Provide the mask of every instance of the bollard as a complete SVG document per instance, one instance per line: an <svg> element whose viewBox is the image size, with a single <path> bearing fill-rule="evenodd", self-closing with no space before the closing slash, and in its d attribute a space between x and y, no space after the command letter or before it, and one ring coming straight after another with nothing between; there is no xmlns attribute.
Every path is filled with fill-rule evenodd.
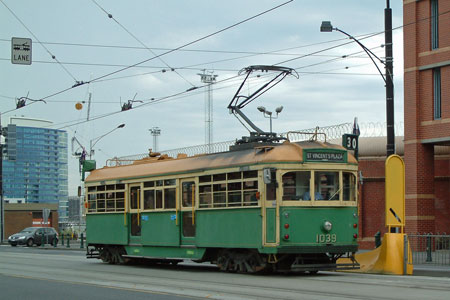
<svg viewBox="0 0 450 300"><path fill-rule="evenodd" d="M67 235L67 244L66 248L70 248L70 235Z"/></svg>
<svg viewBox="0 0 450 300"><path fill-rule="evenodd" d="M408 240L406 233L404 236L403 249L403 254L404 258L403 265L403 275L407 275L408 257L409 253Z"/></svg>
<svg viewBox="0 0 450 300"><path fill-rule="evenodd" d="M379 230L375 235L375 248L377 248L381 246L381 233Z"/></svg>
<svg viewBox="0 0 450 300"><path fill-rule="evenodd" d="M83 233L81 233L80 238L81 239L80 248L84 248L84 242L83 244L84 241L83 240L84 236L83 238Z"/></svg>
<svg viewBox="0 0 450 300"><path fill-rule="evenodd" d="M56 249L58 241L57 239L57 235L55 232L53 241L53 245Z"/></svg>
<svg viewBox="0 0 450 300"><path fill-rule="evenodd" d="M41 240L41 247L44 247L45 245L45 233L42 231ZM42 230L44 229L40 229Z"/></svg>
<svg viewBox="0 0 450 300"><path fill-rule="evenodd" d="M431 241L431 237L429 234L427 237L427 247L426 245L427 257L426 262L432 262L432 252Z"/></svg>
<svg viewBox="0 0 450 300"><path fill-rule="evenodd" d="M64 233L62 233L61 236L61 244L63 247L65 243L64 240Z"/></svg>

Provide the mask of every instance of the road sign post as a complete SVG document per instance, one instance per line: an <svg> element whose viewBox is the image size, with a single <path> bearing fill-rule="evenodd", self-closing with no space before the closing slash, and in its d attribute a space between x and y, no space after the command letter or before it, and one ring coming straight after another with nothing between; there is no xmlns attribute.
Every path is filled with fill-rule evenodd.
<svg viewBox="0 0 450 300"><path fill-rule="evenodd" d="M11 40L11 60L12 64L14 64L31 65L32 61L32 40L28 38L17 38L13 37Z"/></svg>

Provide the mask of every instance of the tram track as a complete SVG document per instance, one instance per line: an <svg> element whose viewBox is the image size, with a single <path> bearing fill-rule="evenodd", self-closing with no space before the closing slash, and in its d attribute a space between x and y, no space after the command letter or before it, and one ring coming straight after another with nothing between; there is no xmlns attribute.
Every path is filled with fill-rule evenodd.
<svg viewBox="0 0 450 300"><path fill-rule="evenodd" d="M108 274L126 275L130 276L141 275L132 273L124 274L123 270L135 270L144 271L148 277L146 270L151 270L168 272L173 271L181 271L185 272L196 271L203 273L212 272L219 274L223 274L216 267L212 266L205 267L204 265L198 264L183 264L176 266L158 264L146 265L139 264L123 265L117 266L120 271L113 271L109 269L112 265L99 262L96 266L107 269ZM227 273L223 275L228 276L241 276L245 278L251 278L255 277L264 278L276 278L280 279L297 277L307 281L322 281L325 283L331 283L342 284L343 280L332 280L338 276L344 276L343 273L327 272L322 272L316 275L310 275L298 273L279 274L251 275L247 274ZM411 284L407 281L400 284L398 281L389 280L390 276L389 275L381 276L374 274L366 274L367 278L362 278L358 275L347 273L347 276L356 276L352 279L360 284L371 284L381 288L395 285L397 287L424 289L422 288L437 290L450 291L450 286L447 288L441 287L419 286ZM79 258L73 258L73 256L61 254L56 256L51 254L31 254L26 257L31 259L35 256L47 255L53 260L67 261L69 259L73 261L79 261ZM383 283L375 283L369 279L373 276L380 278L384 278ZM207 282L212 284L216 281L212 281L188 279L193 282ZM157 278L169 280L173 280L174 278L170 276L162 277L159 274ZM27 263L28 266L41 266L37 263ZM23 256L15 262L23 261ZM81 268L77 271L83 272L86 270ZM11 255L10 257L13 259L17 256ZM442 280L448 280L449 285L450 283L450 279L444 279ZM326 278L323 276L328 275ZM259 286L262 288L265 286Z"/></svg>
<svg viewBox="0 0 450 300"><path fill-rule="evenodd" d="M409 284L405 279L400 281L394 276L360 275L351 274L323 273L314 276L296 275L248 275L223 273L215 269L191 265L146 267L138 265L120 266L87 262L81 257L74 257L70 255L56 256L49 254L25 254L25 259L14 254L2 253L0 273L15 276L25 276L35 279L43 279L61 282L68 282L80 284L93 284L98 286L116 288L167 293L197 297L207 297L215 299L249 299L253 298L264 299L298 299L299 295L312 299L391 299L399 300L397 293L392 296L383 295L379 296L375 293L360 295L354 289L355 285L365 286L370 285L372 290L384 290L388 289L397 290L412 290L419 294L424 291L444 292L448 293L450 289L444 285L433 284L429 282L418 285L418 281ZM67 262L67 270L56 268L44 271L42 264L48 260L52 260L65 266L63 262ZM29 267L25 272L17 269L17 264L22 264ZM332 287L348 287L347 291L342 292ZM38 258L44 261L39 263Z"/></svg>

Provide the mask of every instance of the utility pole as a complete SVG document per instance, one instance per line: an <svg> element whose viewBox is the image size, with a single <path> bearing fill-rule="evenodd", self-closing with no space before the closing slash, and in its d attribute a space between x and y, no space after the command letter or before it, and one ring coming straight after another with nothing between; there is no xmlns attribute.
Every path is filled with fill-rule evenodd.
<svg viewBox="0 0 450 300"><path fill-rule="evenodd" d="M157 138L161 133L161 129L158 127L154 127L151 129L149 129L153 137L153 152L157 152L158 150Z"/></svg>
<svg viewBox="0 0 450 300"><path fill-rule="evenodd" d="M393 55L392 32L392 11L390 7L390 1L388 0L386 2L385 17L385 42L386 76L385 74L386 82L386 110L387 132L387 147L386 152L388 157L393 154L395 154L395 143L394 120L394 102L393 69Z"/></svg>
<svg viewBox="0 0 450 300"><path fill-rule="evenodd" d="M92 94L93 93L89 92L88 106L87 113L87 121L89 121L90 117L91 102Z"/></svg>
<svg viewBox="0 0 450 300"><path fill-rule="evenodd" d="M2 243L4 239L4 223L5 225L4 218L4 207L3 186L3 173L2 175L3 169L3 143L2 139L3 135L3 131L1 123L1 112L0 115L0 206L1 214L0 218L1 218L0 223L1 227L0 236L0 243Z"/></svg>
<svg viewBox="0 0 450 300"><path fill-rule="evenodd" d="M215 82L218 75L206 74L206 70L204 70L203 73L199 74L202 82L207 84L206 88L205 101L205 143L207 146L207 153L212 153L211 145L213 142L213 105L212 84Z"/></svg>

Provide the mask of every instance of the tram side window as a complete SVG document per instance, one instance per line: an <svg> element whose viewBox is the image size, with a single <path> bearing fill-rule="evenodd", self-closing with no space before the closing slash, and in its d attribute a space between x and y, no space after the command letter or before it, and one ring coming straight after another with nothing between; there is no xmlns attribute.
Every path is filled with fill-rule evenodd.
<svg viewBox="0 0 450 300"><path fill-rule="evenodd" d="M353 173L345 172L343 174L343 200L346 201L356 201L356 177Z"/></svg>
<svg viewBox="0 0 450 300"><path fill-rule="evenodd" d="M170 179L168 180L162 180L150 181L144 182L144 210L167 209L174 209L176 206L176 179Z"/></svg>
<svg viewBox="0 0 450 300"><path fill-rule="evenodd" d="M289 172L284 174L282 178L283 190L283 201L303 200L307 201L312 199L309 195L310 184L310 180L311 176L309 171L299 171L295 172Z"/></svg>
<svg viewBox="0 0 450 300"><path fill-rule="evenodd" d="M94 186L88 187L87 194L87 202L88 213L92 213L117 212L124 211L125 188L125 184L111 184L104 186L106 185Z"/></svg>
<svg viewBox="0 0 450 300"><path fill-rule="evenodd" d="M151 209L155 209L155 191L153 190L144 190L144 210Z"/></svg>
<svg viewBox="0 0 450 300"><path fill-rule="evenodd" d="M164 189L164 208L167 209L174 209L176 206L176 189L174 188L167 188L169 189Z"/></svg>
<svg viewBox="0 0 450 300"><path fill-rule="evenodd" d="M339 172L333 172L315 171L315 192L320 194L322 199L315 199L318 200L324 200L322 201L331 200L339 200L339 194L340 190L339 183Z"/></svg>
<svg viewBox="0 0 450 300"><path fill-rule="evenodd" d="M199 208L206 208L237 207L258 205L257 197L258 191L258 171L241 171L235 172L201 176L199 178Z"/></svg>

